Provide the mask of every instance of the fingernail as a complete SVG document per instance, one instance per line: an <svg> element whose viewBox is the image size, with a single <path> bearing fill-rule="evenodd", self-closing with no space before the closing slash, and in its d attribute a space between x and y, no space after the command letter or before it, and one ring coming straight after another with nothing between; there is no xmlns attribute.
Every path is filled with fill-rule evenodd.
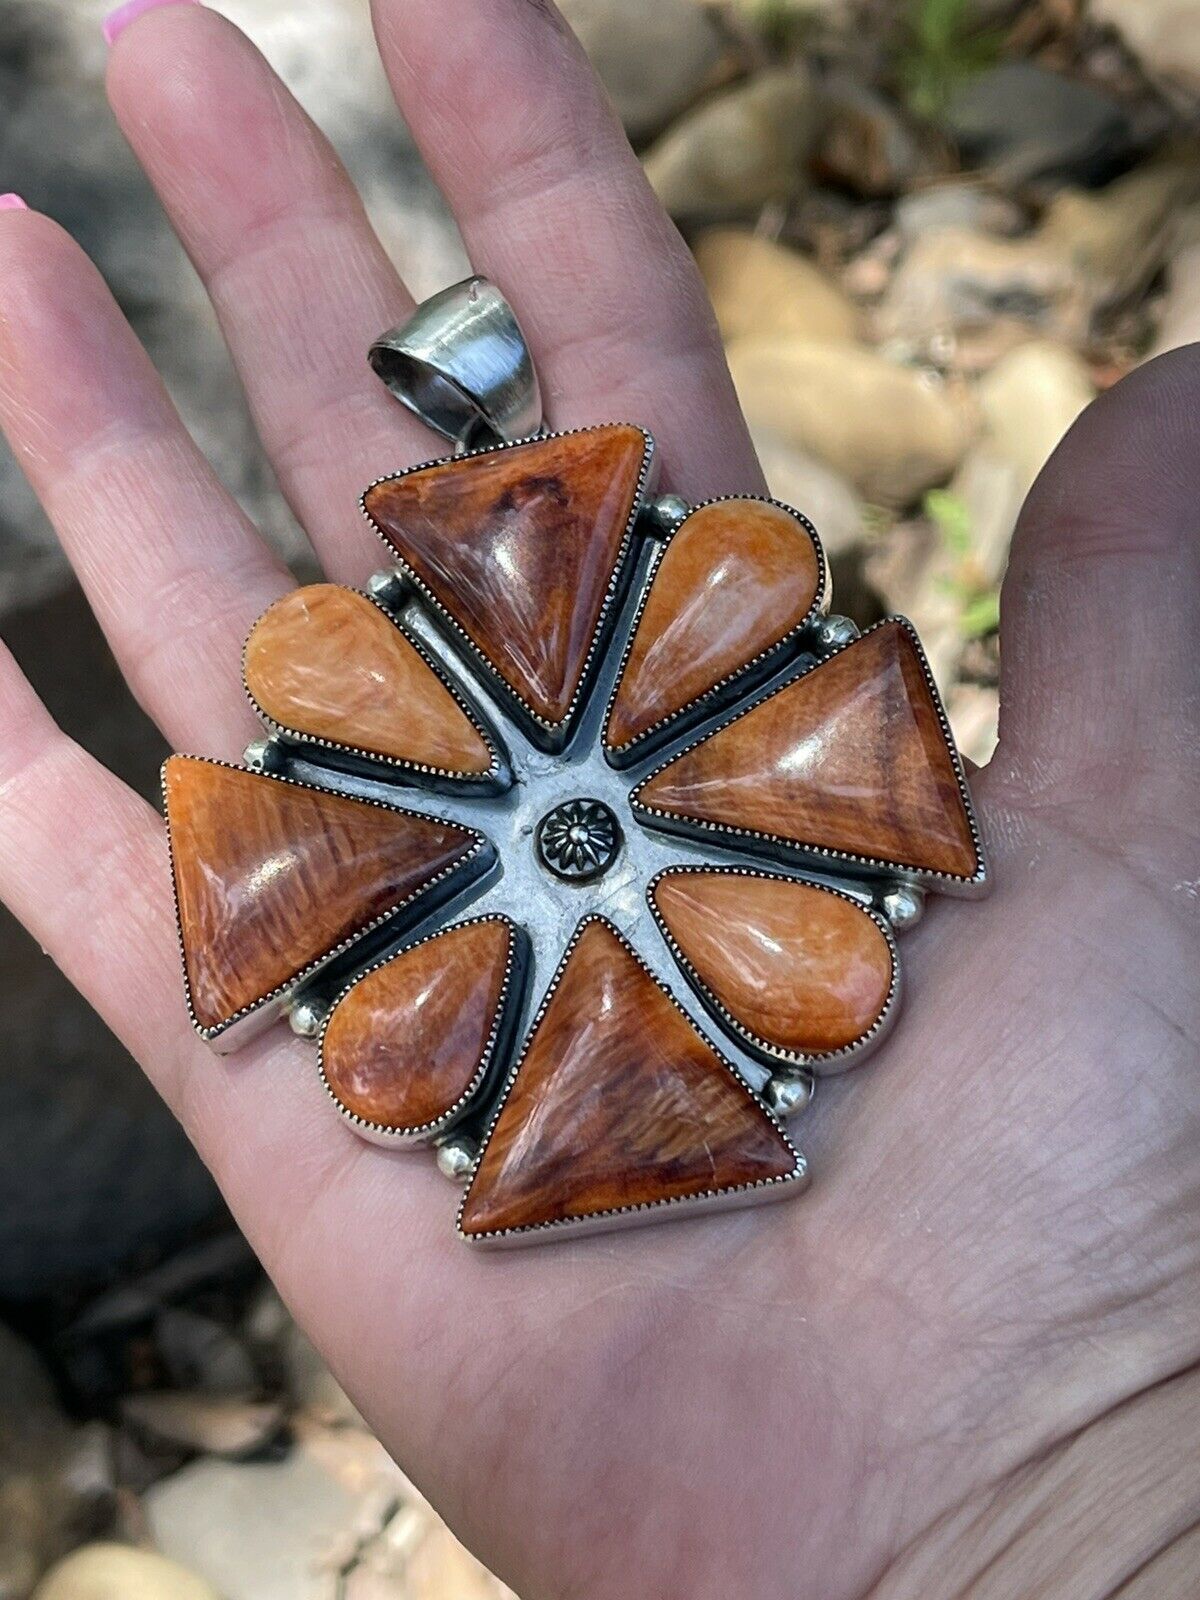
<svg viewBox="0 0 1200 1600"><path fill-rule="evenodd" d="M11 192L0 195L0 210L25 210L29 209L26 203L20 195Z"/></svg>
<svg viewBox="0 0 1200 1600"><path fill-rule="evenodd" d="M105 42L111 47L120 34L135 20L143 14L162 5L182 3L196 3L196 0L125 0L103 19L102 30Z"/></svg>

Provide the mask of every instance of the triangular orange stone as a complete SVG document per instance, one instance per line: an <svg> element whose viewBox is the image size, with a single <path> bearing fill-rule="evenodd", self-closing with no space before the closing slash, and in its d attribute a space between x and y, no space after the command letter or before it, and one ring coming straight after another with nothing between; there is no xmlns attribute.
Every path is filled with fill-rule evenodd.
<svg viewBox="0 0 1200 1600"><path fill-rule="evenodd" d="M677 715L776 645L804 622L816 602L822 579L821 560L812 533L799 518L782 507L763 500L731 498L694 510L672 535L657 568L608 713L603 740L609 749L620 750Z"/></svg>
<svg viewBox="0 0 1200 1600"><path fill-rule="evenodd" d="M668 1201L734 1193L803 1176L803 1164L779 1128L637 959L609 922L594 917L584 922L526 1046L525 1054L477 1165L460 1213L460 1229L468 1239L596 1217Z"/></svg>
<svg viewBox="0 0 1200 1600"><path fill-rule="evenodd" d="M460 924L403 951L361 977L341 997L330 1014L322 1040L321 1067L326 1084L343 1110L373 1127L411 1136L446 1120L477 1085L487 1065L505 993L514 929L507 919L496 916Z"/></svg>
<svg viewBox="0 0 1200 1600"><path fill-rule="evenodd" d="M942 725L938 704L915 634L903 619L890 619L669 762L634 791L633 804L643 814L743 831L805 850L828 851L888 865L970 881L983 867L952 751Z"/></svg>
<svg viewBox="0 0 1200 1600"><path fill-rule="evenodd" d="M375 922L404 906L481 846L483 836L460 826L194 757L176 756L164 763L163 784L188 989L194 1020L203 1032L218 1030Z"/></svg>
<svg viewBox="0 0 1200 1600"><path fill-rule="evenodd" d="M585 673L613 579L624 554L648 449L647 436L633 426L607 425L419 469L372 485L362 503L374 525L407 567L534 717L556 729L567 721Z"/></svg>
<svg viewBox="0 0 1200 1600"><path fill-rule="evenodd" d="M318 584L296 589L275 603L257 622L247 641L244 662L245 686L258 707L277 727L363 752L456 775L481 776L493 769L496 760L483 736L406 636L372 600L355 590L332 584Z"/></svg>

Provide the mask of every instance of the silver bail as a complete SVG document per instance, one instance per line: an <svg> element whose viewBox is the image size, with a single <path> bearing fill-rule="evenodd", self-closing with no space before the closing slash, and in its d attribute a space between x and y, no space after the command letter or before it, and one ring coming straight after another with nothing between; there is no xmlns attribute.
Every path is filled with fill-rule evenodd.
<svg viewBox="0 0 1200 1600"><path fill-rule="evenodd" d="M530 352L516 316L501 292L486 278L472 277L425 300L407 321L380 335L369 348L369 363L394 396L430 426L464 451L538 435L543 423L541 395Z"/></svg>

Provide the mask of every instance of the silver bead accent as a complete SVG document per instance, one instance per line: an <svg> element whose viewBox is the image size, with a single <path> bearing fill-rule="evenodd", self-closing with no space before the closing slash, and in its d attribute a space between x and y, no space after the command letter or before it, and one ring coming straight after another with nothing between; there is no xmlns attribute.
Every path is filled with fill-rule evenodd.
<svg viewBox="0 0 1200 1600"><path fill-rule="evenodd" d="M372 574L367 583L367 591L373 599L386 607L394 609L404 602L408 588L400 574L393 570L383 570Z"/></svg>
<svg viewBox="0 0 1200 1600"><path fill-rule="evenodd" d="M768 1108L776 1116L783 1119L793 1116L806 1109L811 1102L815 1087L815 1081L811 1073L803 1072L793 1076L771 1076L760 1093Z"/></svg>
<svg viewBox="0 0 1200 1600"><path fill-rule="evenodd" d="M815 636L818 647L826 653L845 647L860 637L860 630L857 625L851 618L838 614L831 613L818 621L815 631Z"/></svg>
<svg viewBox="0 0 1200 1600"><path fill-rule="evenodd" d="M255 739L242 751L242 765L250 769L251 773L276 773L280 768L280 751L274 739Z"/></svg>
<svg viewBox="0 0 1200 1600"><path fill-rule="evenodd" d="M902 932L914 926L921 920L925 906L925 891L917 886L908 884L897 884L882 895L880 909L897 932Z"/></svg>
<svg viewBox="0 0 1200 1600"><path fill-rule="evenodd" d="M313 1039L320 1033L326 1013L326 1007L311 999L300 999L293 1004L289 1012L289 1023L293 1033L302 1038Z"/></svg>
<svg viewBox="0 0 1200 1600"><path fill-rule="evenodd" d="M687 515L690 509L688 502L678 494L669 493L652 497L645 505L643 515L649 525L651 532L658 537L669 535Z"/></svg>
<svg viewBox="0 0 1200 1600"><path fill-rule="evenodd" d="M478 1154L478 1144L467 1136L453 1136L438 1145L436 1157L438 1168L448 1179L463 1184L470 1174Z"/></svg>

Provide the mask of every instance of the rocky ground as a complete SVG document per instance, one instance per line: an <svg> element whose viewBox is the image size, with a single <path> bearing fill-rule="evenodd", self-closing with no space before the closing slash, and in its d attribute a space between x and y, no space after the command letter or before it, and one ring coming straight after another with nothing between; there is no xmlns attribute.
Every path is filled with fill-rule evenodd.
<svg viewBox="0 0 1200 1600"><path fill-rule="evenodd" d="M560 0L597 64L654 185L697 253L774 493L812 516L832 557L838 605L864 622L897 608L918 622L966 754L985 761L996 737L997 598L1018 507L1033 478L1081 408L1141 360L1200 335L1200 4L1174 0ZM376 1445L260 1277L190 1153L133 1067L18 929L2 921L5 1071L0 1080L0 1300L12 1331L0 1331L0 1600L449 1600L505 1592L468 1558ZM196 284L110 123L102 97L101 0L10 0L0 14L0 176L73 229L102 264L210 456L269 536L305 571L307 548L253 451L232 378ZM466 270L455 232L392 111L356 0L221 0L261 43L338 142L403 270L420 296ZM160 745L127 696L20 476L0 455L0 609L6 637L68 728L149 793Z"/></svg>
<svg viewBox="0 0 1200 1600"><path fill-rule="evenodd" d="M501 1600L510 1593L468 1555L377 1444L260 1274L243 1241L226 1232L90 1297L50 1329L40 1320L34 1333L43 1350L0 1328L0 1596L52 1600Z"/></svg>

